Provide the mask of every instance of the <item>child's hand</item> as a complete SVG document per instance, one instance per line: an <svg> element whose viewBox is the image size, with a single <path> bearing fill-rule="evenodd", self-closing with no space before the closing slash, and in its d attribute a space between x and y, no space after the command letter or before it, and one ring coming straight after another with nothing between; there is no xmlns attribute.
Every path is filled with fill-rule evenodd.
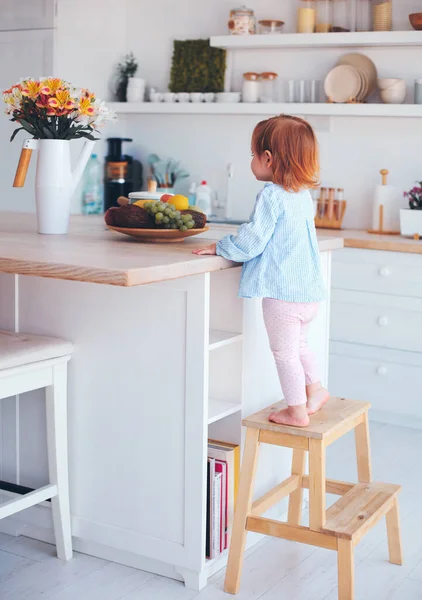
<svg viewBox="0 0 422 600"><path fill-rule="evenodd" d="M199 249L193 250L193 254L200 255L216 255L216 243L214 243L201 249Z"/></svg>

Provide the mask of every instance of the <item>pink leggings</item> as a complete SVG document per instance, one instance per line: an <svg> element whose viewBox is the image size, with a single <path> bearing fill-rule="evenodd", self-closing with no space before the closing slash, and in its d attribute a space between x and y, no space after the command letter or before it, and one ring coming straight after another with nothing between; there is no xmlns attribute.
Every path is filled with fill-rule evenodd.
<svg viewBox="0 0 422 600"><path fill-rule="evenodd" d="M315 357L307 344L307 332L310 324L317 314L320 303L294 303L268 298L263 298L263 314L271 349L273 353L284 397L289 406L305 405L307 401L305 386L320 381Z"/></svg>

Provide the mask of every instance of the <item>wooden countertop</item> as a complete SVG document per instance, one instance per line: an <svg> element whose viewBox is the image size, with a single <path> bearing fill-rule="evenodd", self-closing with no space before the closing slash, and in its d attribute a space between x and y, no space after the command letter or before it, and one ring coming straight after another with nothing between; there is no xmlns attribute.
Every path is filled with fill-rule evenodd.
<svg viewBox="0 0 422 600"><path fill-rule="evenodd" d="M338 231L337 230L319 229L317 231L318 235L330 235L335 238L343 238L344 242L344 247L399 252L422 254L422 240L416 240L398 235L381 235L371 234L364 230L350 230L346 229Z"/></svg>
<svg viewBox="0 0 422 600"><path fill-rule="evenodd" d="M212 242L202 238L191 238L177 244L142 244L128 237L109 231L105 228L102 216L72 216L69 234L65 236L48 236L36 234L36 215L1 212L0 217L0 272L122 286L134 286L230 268L237 265L220 257L210 256L199 257L192 254L192 250ZM319 236L320 251L329 251L343 246L342 237L325 233Z"/></svg>

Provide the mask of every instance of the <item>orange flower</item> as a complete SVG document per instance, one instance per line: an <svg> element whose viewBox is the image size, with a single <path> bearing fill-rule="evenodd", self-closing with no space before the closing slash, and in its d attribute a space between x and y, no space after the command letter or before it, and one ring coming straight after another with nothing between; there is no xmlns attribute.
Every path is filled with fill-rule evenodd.
<svg viewBox="0 0 422 600"><path fill-rule="evenodd" d="M41 83L42 87L41 88L41 93L47 95L55 95L58 90L62 87L64 82L59 78L50 78L43 80Z"/></svg>
<svg viewBox="0 0 422 600"><path fill-rule="evenodd" d="M28 81L23 82L22 95L27 97L33 100L37 99L40 93L41 89L41 85L39 81L28 80Z"/></svg>
<svg viewBox="0 0 422 600"><path fill-rule="evenodd" d="M74 101L71 97L69 91L65 90L58 90L55 95L55 97L49 97L47 103L49 108L54 110L54 111L57 116L61 116L69 113L73 110L75 105Z"/></svg>
<svg viewBox="0 0 422 600"><path fill-rule="evenodd" d="M93 106L91 104L91 99L88 97L83 97L79 99L78 110L80 114L81 115L92 116L95 114L95 110Z"/></svg>

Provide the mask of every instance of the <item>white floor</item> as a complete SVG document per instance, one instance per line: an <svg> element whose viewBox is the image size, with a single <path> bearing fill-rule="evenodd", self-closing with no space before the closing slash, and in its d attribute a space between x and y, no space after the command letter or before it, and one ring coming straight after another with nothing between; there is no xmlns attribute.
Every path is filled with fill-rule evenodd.
<svg viewBox="0 0 422 600"><path fill-rule="evenodd" d="M25 538L13 538L0 534L0 600L227 600L228 596L222 590L224 572L217 573L207 588L200 593L185 589L180 583L94 558L78 554L67 565L55 559L53 546ZM371 425L374 479L403 484L401 508L405 562L403 568L388 564L384 522L380 523L356 548L356 600L422 600L422 474L421 467L422 445L422 431L376 424ZM337 600L336 580L337 576L335 553L269 538L246 556L239 600ZM355 480L355 463L353 437L347 436L332 447L328 454L328 477Z"/></svg>

